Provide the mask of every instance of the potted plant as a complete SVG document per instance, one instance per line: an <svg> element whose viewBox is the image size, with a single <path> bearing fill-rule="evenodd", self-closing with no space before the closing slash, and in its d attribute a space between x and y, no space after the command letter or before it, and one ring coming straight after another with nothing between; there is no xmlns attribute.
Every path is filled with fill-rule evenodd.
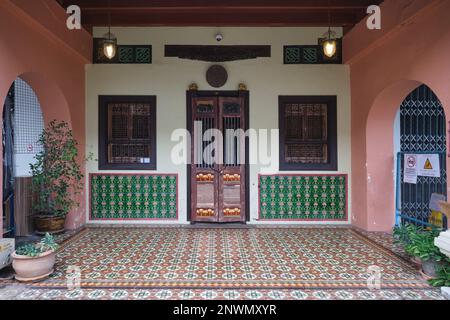
<svg viewBox="0 0 450 320"><path fill-rule="evenodd" d="M415 225L406 223L407 224L402 224L398 226L395 226L393 232L394 241L402 245L404 250L407 245L411 244L411 235L419 232L419 227ZM417 265L419 269L420 267L421 269L421 260L418 258L414 256L410 255L410 261Z"/></svg>
<svg viewBox="0 0 450 320"><path fill-rule="evenodd" d="M65 219L67 214L77 203L72 198L82 190L82 183L83 174L81 173L80 166L77 160L78 155L77 142L74 138L72 132L67 122L58 122L54 120L49 123L47 128L42 131L39 141L43 149L35 156L36 162L30 165L32 176L32 189L34 194L33 207L35 214L34 220L37 233L42 234L47 232L52 233L56 233L64 231Z"/></svg>
<svg viewBox="0 0 450 320"><path fill-rule="evenodd" d="M15 272L15 278L20 281L33 281L44 278L51 274L53 271L53 267L55 263L56 253L58 246L55 242L53 236L48 233L37 243L32 243L26 244L18 248L13 252L12 257L13 260L12 265Z"/></svg>
<svg viewBox="0 0 450 320"><path fill-rule="evenodd" d="M433 279L429 280L429 282L432 286L439 287L450 287L450 260L446 260L444 264L437 269L437 276Z"/></svg>
<svg viewBox="0 0 450 320"><path fill-rule="evenodd" d="M415 226L411 224L406 225L395 228L394 231L394 236L397 242L402 243L406 252L411 256L419 260L423 274L428 277L436 277L437 275L436 271L442 264L442 262L445 258L438 248L434 244L434 239L438 236L439 232L435 229L427 230L421 227Z"/></svg>

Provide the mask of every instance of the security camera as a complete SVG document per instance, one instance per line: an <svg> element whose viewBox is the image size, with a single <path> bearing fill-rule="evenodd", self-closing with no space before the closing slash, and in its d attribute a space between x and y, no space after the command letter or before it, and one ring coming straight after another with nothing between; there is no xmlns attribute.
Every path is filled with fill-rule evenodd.
<svg viewBox="0 0 450 320"><path fill-rule="evenodd" d="M216 34L215 38L217 42L218 42L222 41L223 37L223 35L219 33L217 34Z"/></svg>

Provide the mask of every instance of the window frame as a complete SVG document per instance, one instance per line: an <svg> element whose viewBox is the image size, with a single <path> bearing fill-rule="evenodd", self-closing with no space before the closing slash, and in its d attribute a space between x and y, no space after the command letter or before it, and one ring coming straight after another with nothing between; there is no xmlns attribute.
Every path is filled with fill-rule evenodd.
<svg viewBox="0 0 450 320"><path fill-rule="evenodd" d="M338 163L337 128L337 96L279 96L278 121L279 119L279 171L338 171ZM303 104L327 104L327 131L328 159L328 163L307 163L303 164L286 162L285 157L286 123L285 125L285 112L286 104L290 103Z"/></svg>
<svg viewBox="0 0 450 320"><path fill-rule="evenodd" d="M126 95L99 95L99 110L98 143L98 170L157 170L157 141L156 112L156 96ZM118 163L109 163L108 158L108 122L108 103L146 103L150 104L150 134L151 146L150 153L151 163L134 163L130 164Z"/></svg>

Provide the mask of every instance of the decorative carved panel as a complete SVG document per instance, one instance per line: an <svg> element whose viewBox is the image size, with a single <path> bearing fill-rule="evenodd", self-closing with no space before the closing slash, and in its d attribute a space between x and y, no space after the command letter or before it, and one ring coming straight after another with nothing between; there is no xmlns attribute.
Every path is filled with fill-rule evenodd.
<svg viewBox="0 0 450 320"><path fill-rule="evenodd" d="M226 82L228 78L228 74L226 70L223 66L219 65L214 65L210 67L209 67L206 74L206 79L209 85L210 85L215 88L219 88L223 86Z"/></svg>
<svg viewBox="0 0 450 320"><path fill-rule="evenodd" d="M152 45L117 45L117 52L114 58L109 59L104 55L102 42L104 38L93 38L93 63L96 64L152 64Z"/></svg>
<svg viewBox="0 0 450 320"><path fill-rule="evenodd" d="M342 64L342 39L337 39L337 51L335 56L331 58L328 57L323 54L322 46L320 45L321 39L318 45L290 45L284 46L284 50L283 54L284 64Z"/></svg>
<svg viewBox="0 0 450 320"><path fill-rule="evenodd" d="M198 60L212 62L221 62L241 60L254 59L261 57L271 57L271 46L265 45L165 45L165 57L177 57L183 59Z"/></svg>

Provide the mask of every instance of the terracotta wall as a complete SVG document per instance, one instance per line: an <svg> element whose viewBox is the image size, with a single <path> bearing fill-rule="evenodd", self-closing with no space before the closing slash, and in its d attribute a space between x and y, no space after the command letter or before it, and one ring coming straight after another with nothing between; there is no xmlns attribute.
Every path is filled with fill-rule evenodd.
<svg viewBox="0 0 450 320"><path fill-rule="evenodd" d="M80 159L84 159L85 141L85 64L90 63L92 48L91 36L84 30L67 30L66 25L66 12L53 0L1 0L0 5L0 101L2 105L11 84L15 78L20 77L30 85L37 95L41 105L45 122L55 119L68 121L74 130L74 134L80 145ZM80 194L80 207L72 211L68 217L66 227L70 229L77 228L85 222L85 207L84 196ZM0 230L2 228L0 219Z"/></svg>
<svg viewBox="0 0 450 320"><path fill-rule="evenodd" d="M367 30L365 20L347 34L344 40L345 58L351 69L352 131L352 205L353 210L352 223L367 230L378 231L390 231L394 223L394 182L393 127L395 115L401 103L411 90L423 83L429 86L437 95L443 104L448 121L450 118L450 17L450 0L387 0L381 5L382 15L382 30L376 31ZM446 167L450 166L448 159Z"/></svg>
<svg viewBox="0 0 450 320"><path fill-rule="evenodd" d="M346 35L344 41L346 61L351 67L352 131L352 224L368 230L390 230L394 222L393 125L395 114L400 104L410 91L420 84L425 83L437 94L444 106L447 116L450 117L450 60L448 56L450 49L450 0L386 0L382 5L382 31L369 31L362 22ZM85 30L70 31L65 27L66 13L52 0L1 0L0 5L0 102L3 102L9 88L16 77L20 76L32 86L40 101L46 122L54 118L69 121L80 144L82 156L85 148L85 64L91 60L91 37ZM85 201L80 201L81 206L69 214L67 228L76 228L85 222Z"/></svg>

